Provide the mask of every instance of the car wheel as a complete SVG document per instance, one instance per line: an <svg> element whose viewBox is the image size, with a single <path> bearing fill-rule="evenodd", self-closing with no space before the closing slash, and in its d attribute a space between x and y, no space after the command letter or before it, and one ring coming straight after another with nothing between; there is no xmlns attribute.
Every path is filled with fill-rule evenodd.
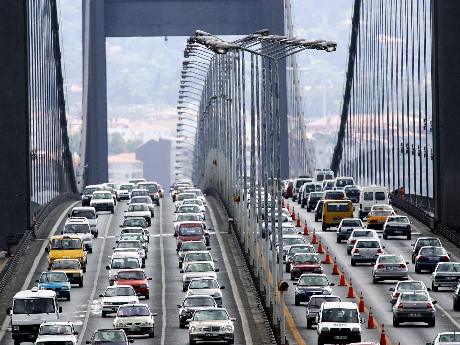
<svg viewBox="0 0 460 345"><path fill-rule="evenodd" d="M98 236L98 232L95 232L93 235L94 238L97 238Z"/></svg>
<svg viewBox="0 0 460 345"><path fill-rule="evenodd" d="M107 312L106 311L102 311L102 316L103 318L107 316Z"/></svg>
<svg viewBox="0 0 460 345"><path fill-rule="evenodd" d="M421 273L421 271L416 264L415 269L415 273Z"/></svg>
<svg viewBox="0 0 460 345"><path fill-rule="evenodd" d="M356 262L353 260L351 260L351 266L356 266Z"/></svg>
<svg viewBox="0 0 460 345"><path fill-rule="evenodd" d="M182 262L179 262L178 267L181 268L182 268Z"/></svg>
<svg viewBox="0 0 460 345"><path fill-rule="evenodd" d="M341 240L338 236L336 240L338 242L336 243L341 243Z"/></svg>
<svg viewBox="0 0 460 345"><path fill-rule="evenodd" d="M453 309L456 311L460 310L460 306L459 303L457 303L454 299L453 305Z"/></svg>
<svg viewBox="0 0 460 345"><path fill-rule="evenodd" d="M112 207L110 211L111 211L111 214L114 214L114 207Z"/></svg>
<svg viewBox="0 0 460 345"><path fill-rule="evenodd" d="M295 305L297 306L300 306L300 302L296 297L295 301Z"/></svg>
<svg viewBox="0 0 460 345"><path fill-rule="evenodd" d="M411 240L411 235L407 235L407 239L410 240Z"/></svg>
<svg viewBox="0 0 460 345"><path fill-rule="evenodd" d="M20 341L15 339L14 341L14 345L19 345L22 343Z"/></svg>
<svg viewBox="0 0 460 345"><path fill-rule="evenodd" d="M305 205L302 201L301 206L302 209L305 208Z"/></svg>
<svg viewBox="0 0 460 345"><path fill-rule="evenodd" d="M315 222L318 222L318 217L315 216Z"/></svg>
<svg viewBox="0 0 460 345"><path fill-rule="evenodd" d="M373 284L377 284L379 281L376 277L373 277Z"/></svg>
<svg viewBox="0 0 460 345"><path fill-rule="evenodd" d="M321 336L319 337L318 338L318 345L325 345L324 341Z"/></svg>
<svg viewBox="0 0 460 345"><path fill-rule="evenodd" d="M70 293L66 296L66 300L69 301L70 301L71 298Z"/></svg>
<svg viewBox="0 0 460 345"><path fill-rule="evenodd" d="M83 266L82 270L84 274L85 272L86 274L86 266L87 265Z"/></svg>
<svg viewBox="0 0 460 345"><path fill-rule="evenodd" d="M232 339L228 341L228 344L234 344L234 339Z"/></svg>
<svg viewBox="0 0 460 345"><path fill-rule="evenodd" d="M185 322L183 322L182 323L181 318L179 318L179 328L186 328L186 326Z"/></svg>
<svg viewBox="0 0 460 345"><path fill-rule="evenodd" d="M327 225L326 224L322 224L322 231L326 231L327 229Z"/></svg>
<svg viewBox="0 0 460 345"><path fill-rule="evenodd" d="M428 324L429 327L435 327L436 324L435 319L433 316L432 320L429 321Z"/></svg>
<svg viewBox="0 0 460 345"><path fill-rule="evenodd" d="M311 320L307 318L307 329L311 329L312 327L312 322L310 321Z"/></svg>
<svg viewBox="0 0 460 345"><path fill-rule="evenodd" d="M384 232L382 236L384 238L382 239L387 239L388 237Z"/></svg>
<svg viewBox="0 0 460 345"><path fill-rule="evenodd" d="M286 270L286 273L290 273L291 269L290 264L287 263L285 266Z"/></svg>
<svg viewBox="0 0 460 345"><path fill-rule="evenodd" d="M154 327L152 327L152 328L149 333L149 335L148 333L149 338L154 338Z"/></svg>
<svg viewBox="0 0 460 345"><path fill-rule="evenodd" d="M351 250L348 250L347 248L347 255L351 255Z"/></svg>
<svg viewBox="0 0 460 345"><path fill-rule="evenodd" d="M359 216L358 214L359 219L363 220L364 217L362 212L360 210L359 212Z"/></svg>
<svg viewBox="0 0 460 345"><path fill-rule="evenodd" d="M395 327L399 327L400 324L398 319L397 318L393 316L393 326Z"/></svg>
<svg viewBox="0 0 460 345"><path fill-rule="evenodd" d="M83 287L83 277L79 282L79 287Z"/></svg>
<svg viewBox="0 0 460 345"><path fill-rule="evenodd" d="M93 253L93 249L92 248L88 248L88 252L91 253Z"/></svg>
<svg viewBox="0 0 460 345"><path fill-rule="evenodd" d="M196 341L191 339L189 339L189 344L191 345L195 345L196 343Z"/></svg>
<svg viewBox="0 0 460 345"><path fill-rule="evenodd" d="M432 282L431 287L432 291L438 291L438 286L435 286Z"/></svg>
<svg viewBox="0 0 460 345"><path fill-rule="evenodd" d="M412 256L412 261L411 259L413 265L414 263L415 265L415 258L413 254Z"/></svg>

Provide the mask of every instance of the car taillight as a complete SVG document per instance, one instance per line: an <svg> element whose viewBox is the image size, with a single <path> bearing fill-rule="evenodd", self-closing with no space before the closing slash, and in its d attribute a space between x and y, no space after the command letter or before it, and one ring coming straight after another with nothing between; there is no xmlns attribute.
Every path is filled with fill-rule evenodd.
<svg viewBox="0 0 460 345"><path fill-rule="evenodd" d="M395 292L394 294L395 298L398 298L400 294L400 292Z"/></svg>
<svg viewBox="0 0 460 345"><path fill-rule="evenodd" d="M404 307L402 303L401 303L399 304L398 304L397 308L399 309L403 309Z"/></svg>
<svg viewBox="0 0 460 345"><path fill-rule="evenodd" d="M353 251L353 253L359 253L359 249L355 248Z"/></svg>
<svg viewBox="0 0 460 345"><path fill-rule="evenodd" d="M423 256L419 256L418 259L420 261L422 261L426 259L427 258Z"/></svg>
<svg viewBox="0 0 460 345"><path fill-rule="evenodd" d="M401 264L400 263L399 268L406 268L406 265L405 264Z"/></svg>
<svg viewBox="0 0 460 345"><path fill-rule="evenodd" d="M428 309L432 309L433 308L431 303L427 303L426 309L427 308Z"/></svg>
<svg viewBox="0 0 460 345"><path fill-rule="evenodd" d="M376 267L379 269L383 269L384 267L384 265L382 264L380 264Z"/></svg>
<svg viewBox="0 0 460 345"><path fill-rule="evenodd" d="M357 241L355 240L351 240L351 243L355 243Z"/></svg>
<svg viewBox="0 0 460 345"><path fill-rule="evenodd" d="M382 249L380 247L377 251L377 253L383 253Z"/></svg>
<svg viewBox="0 0 460 345"><path fill-rule="evenodd" d="M442 261L450 261L449 257L447 256L443 256L439 259Z"/></svg>

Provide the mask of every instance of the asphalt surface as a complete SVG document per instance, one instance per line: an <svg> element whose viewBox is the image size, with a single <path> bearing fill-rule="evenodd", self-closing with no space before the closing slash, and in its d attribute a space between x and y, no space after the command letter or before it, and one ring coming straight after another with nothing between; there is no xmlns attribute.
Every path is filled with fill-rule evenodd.
<svg viewBox="0 0 460 345"><path fill-rule="evenodd" d="M422 323L406 323L397 328L392 326L392 309L389 300L390 293L388 289L396 285L396 281L388 281L372 284L372 265L359 265L355 267L351 267L349 254L347 255L345 241L340 244L336 243L336 231L331 229L326 232L321 232L321 223L314 221L313 213L308 212L295 202L289 199L290 212L294 206L296 217L299 212L302 226L306 221L310 235L305 237L310 241L314 229L323 246L325 252L328 246L332 259L336 259L339 269L344 271L347 282L351 279L356 299L347 298L348 288L338 286L339 276L331 275L333 265L322 265L330 280L336 284L333 288L333 294L341 296L341 300L359 302L359 293L363 293L366 310L362 315L365 319L366 323L363 328L363 341L379 341L383 324L387 339L387 344L422 345L432 341L439 332L446 331L460 331L460 312L453 311L452 300L452 289L441 288L439 292L430 292L433 299L438 301L436 307L436 325L433 329ZM416 239L421 236L433 236L425 226L413 219L413 233L412 240L392 238L386 240L380 239L386 253L401 254L409 263L409 275L411 279L423 281L427 287L431 287L431 274L427 273L418 274L414 273L414 266L411 262L411 243L415 243ZM292 315L295 325L303 340L297 343L310 345L317 344L317 336L316 327L307 330L306 323L306 306L294 306L294 286L287 293L287 303L289 311ZM460 261L459 249L451 245L441 238L451 256L451 261ZM372 306L372 312L378 326L376 329L367 329L368 308ZM283 278L290 283L290 275L285 273Z"/></svg>
<svg viewBox="0 0 460 345"><path fill-rule="evenodd" d="M155 210L155 215L150 228L150 242L145 271L148 277L152 278L150 285L150 299L144 301L141 297L139 302L148 304L153 313L157 313L155 320L155 339L143 338L135 338L135 344L159 344L163 345L188 344L188 329L179 329L177 306L183 299L181 275L179 271L175 239L173 235L173 205L171 199L165 198ZM99 237L93 240L93 253L88 255L87 271L84 276L84 288L72 287L70 301L59 301L63 309L62 320L74 321L79 332L79 342L84 344L96 329L113 327L113 314L106 318L101 317L100 296L108 285L108 272L105 267L109 264L109 257L116 242L115 236L119 235L124 213L127 208L126 202L119 202L113 215L109 213L99 213L98 223ZM254 333L256 328L253 324L253 311L246 303L245 290L235 295L240 299L237 304L234 291L235 285L243 287L239 278L240 264L235 264L228 248L222 251L219 242L226 240L226 228L218 240L215 231L220 231L216 226L220 227L220 213L215 211L216 215L207 213L207 224L211 230L211 253L217 261L216 267L220 268L218 275L219 283L227 288L223 292L223 307L227 309L231 317L236 317L235 328L235 344L244 344L251 343L251 339L256 339L253 344L269 343ZM16 279L21 282L30 279L29 288L33 287L41 272L45 271L47 266L47 254L41 251L28 273ZM0 335L0 345L13 344L9 327L9 317L6 317ZM231 279L227 268L230 264L233 268ZM56 229L61 227L66 218L62 217ZM224 265L223 253L227 261ZM246 324L243 331L243 320Z"/></svg>

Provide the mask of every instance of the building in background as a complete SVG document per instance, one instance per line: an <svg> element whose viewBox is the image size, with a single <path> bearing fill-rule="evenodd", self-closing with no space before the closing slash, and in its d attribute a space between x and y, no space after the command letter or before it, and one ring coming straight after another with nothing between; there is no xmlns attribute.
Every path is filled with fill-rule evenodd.
<svg viewBox="0 0 460 345"><path fill-rule="evenodd" d="M142 178L144 174L143 166L143 162L137 159L135 153L120 153L122 154L112 155L108 156L109 180L110 182L119 183L127 182L129 179L136 178Z"/></svg>
<svg viewBox="0 0 460 345"><path fill-rule="evenodd" d="M151 140L139 147L136 151L135 156L137 160L143 162L144 178L150 181L155 181L161 184L166 192L171 184L171 140L160 139L158 140Z"/></svg>

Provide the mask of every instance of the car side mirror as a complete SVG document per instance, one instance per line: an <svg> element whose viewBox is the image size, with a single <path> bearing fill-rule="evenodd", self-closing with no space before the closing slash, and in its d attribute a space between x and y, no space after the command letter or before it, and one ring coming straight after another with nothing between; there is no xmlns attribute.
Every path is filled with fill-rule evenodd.
<svg viewBox="0 0 460 345"><path fill-rule="evenodd" d="M174 237L178 237L178 234L176 233L174 233Z"/></svg>
<svg viewBox="0 0 460 345"><path fill-rule="evenodd" d="M335 283L331 282L333 283L329 283L329 286L335 286Z"/></svg>
<svg viewBox="0 0 460 345"><path fill-rule="evenodd" d="M69 219L71 217L70 213L68 213L67 216Z"/></svg>
<svg viewBox="0 0 460 345"><path fill-rule="evenodd" d="M127 340L130 342L128 343L134 343L134 340L132 339Z"/></svg>
<svg viewBox="0 0 460 345"><path fill-rule="evenodd" d="M220 269L219 268L215 268L214 270L216 273L220 271Z"/></svg>
<svg viewBox="0 0 460 345"><path fill-rule="evenodd" d="M123 225L119 225L120 228L123 228Z"/></svg>
<svg viewBox="0 0 460 345"><path fill-rule="evenodd" d="M73 332L74 335L78 335L79 333L75 331L76 332Z"/></svg>
<svg viewBox="0 0 460 345"><path fill-rule="evenodd" d="M179 308L183 307L179 304L176 306Z"/></svg>
<svg viewBox="0 0 460 345"><path fill-rule="evenodd" d="M107 265L106 268L106 270L110 270L110 266Z"/></svg>
<svg viewBox="0 0 460 345"><path fill-rule="evenodd" d="M184 273L184 270L182 269L181 268L180 273Z"/></svg>
<svg viewBox="0 0 460 345"><path fill-rule="evenodd" d="M102 294L99 295L100 299L101 298L105 296Z"/></svg>
<svg viewBox="0 0 460 345"><path fill-rule="evenodd" d="M207 247L207 250L210 251L211 249L211 247Z"/></svg>
<svg viewBox="0 0 460 345"><path fill-rule="evenodd" d="M407 266L408 264L410 263L406 261L407 262L405 262Z"/></svg>
<svg viewBox="0 0 460 345"><path fill-rule="evenodd" d="M230 321L235 322L236 320L236 318L230 318Z"/></svg>
<svg viewBox="0 0 460 345"><path fill-rule="evenodd" d="M149 281L151 281L153 279L150 277L146 279Z"/></svg>
<svg viewBox="0 0 460 345"><path fill-rule="evenodd" d="M218 260L217 259L213 259L213 262L218 262Z"/></svg>
<svg viewBox="0 0 460 345"><path fill-rule="evenodd" d="M9 306L6 310L6 314L8 315L12 315L12 308L10 307Z"/></svg>
<svg viewBox="0 0 460 345"><path fill-rule="evenodd" d="M414 243L410 243L412 244L410 245L414 247L416 245Z"/></svg>
<svg viewBox="0 0 460 345"><path fill-rule="evenodd" d="M62 307L59 307L58 310L59 313L62 313Z"/></svg>
<svg viewBox="0 0 460 345"><path fill-rule="evenodd" d="M296 282L294 282L293 285L298 285L298 283Z"/></svg>
<svg viewBox="0 0 460 345"><path fill-rule="evenodd" d="M84 342L87 344L91 344L91 341L86 340L88 341Z"/></svg>
<svg viewBox="0 0 460 345"><path fill-rule="evenodd" d="M385 246L382 246L382 249L385 249Z"/></svg>
<svg viewBox="0 0 460 345"><path fill-rule="evenodd" d="M45 252L49 252L49 247L45 247Z"/></svg>
<svg viewBox="0 0 460 345"><path fill-rule="evenodd" d="M221 291L222 290L225 289L225 286L220 286Z"/></svg>
<svg viewBox="0 0 460 345"><path fill-rule="evenodd" d="M437 304L437 300L433 300L432 303L433 304Z"/></svg>
<svg viewBox="0 0 460 345"><path fill-rule="evenodd" d="M428 286L427 291L431 291L433 290L429 287Z"/></svg>
<svg viewBox="0 0 460 345"><path fill-rule="evenodd" d="M390 291L392 292L396 290L393 288L389 288L389 292Z"/></svg>

